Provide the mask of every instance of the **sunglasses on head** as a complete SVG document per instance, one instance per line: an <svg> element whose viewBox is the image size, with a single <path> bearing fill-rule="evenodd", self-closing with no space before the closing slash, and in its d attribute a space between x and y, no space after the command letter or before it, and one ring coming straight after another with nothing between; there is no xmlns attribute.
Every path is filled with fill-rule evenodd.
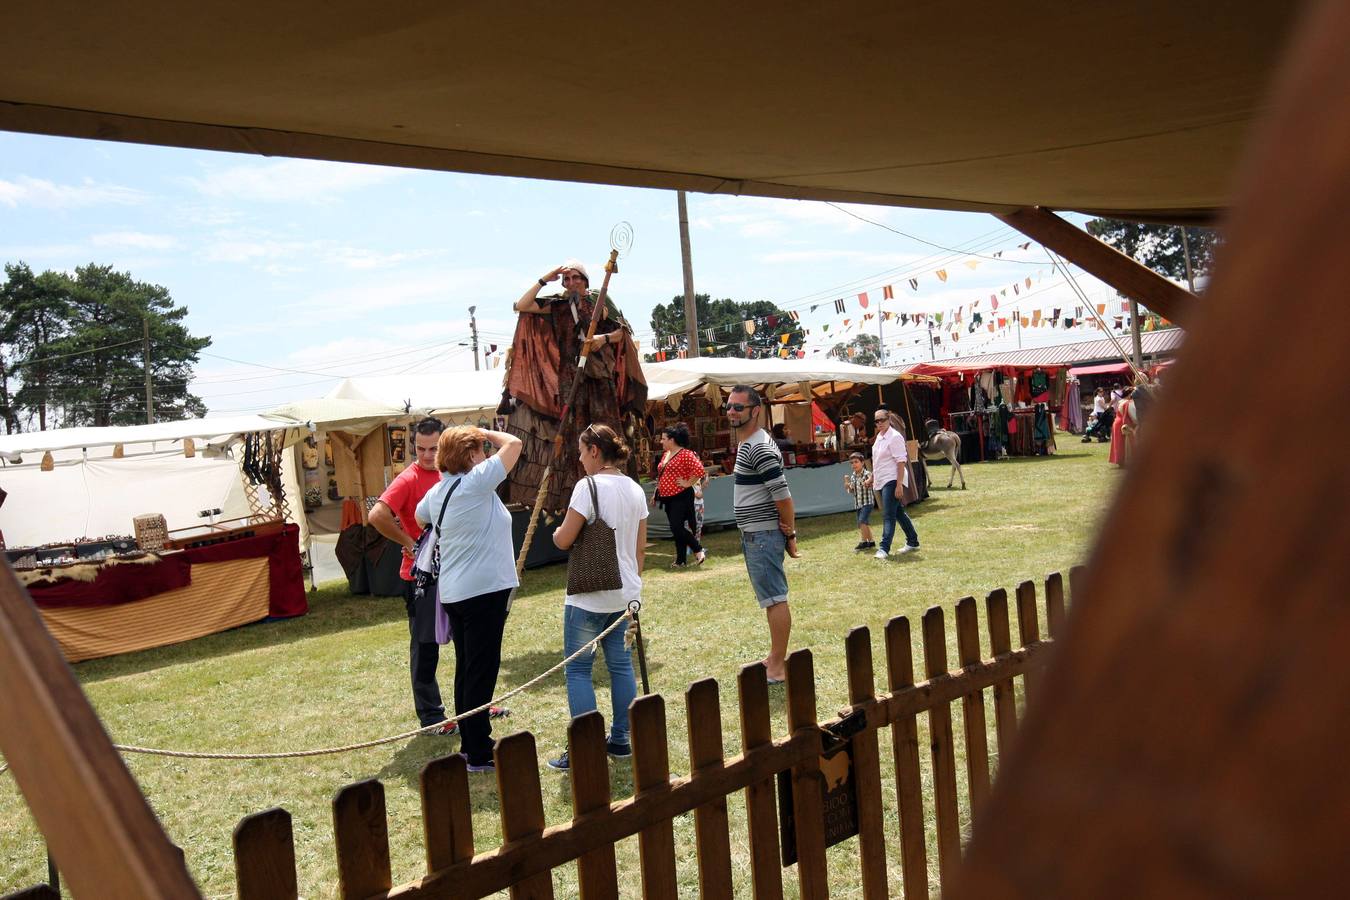
<svg viewBox="0 0 1350 900"><path fill-rule="evenodd" d="M754 405L750 404L736 403L724 403L722 407L723 411L733 411L740 412L745 410L754 408Z"/></svg>

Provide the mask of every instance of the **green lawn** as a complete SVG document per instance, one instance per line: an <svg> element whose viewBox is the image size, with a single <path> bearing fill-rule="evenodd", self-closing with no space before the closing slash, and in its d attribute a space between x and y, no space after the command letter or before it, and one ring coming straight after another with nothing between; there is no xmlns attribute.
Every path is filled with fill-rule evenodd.
<svg viewBox="0 0 1350 900"><path fill-rule="evenodd" d="M300 619L248 627L177 646L80 664L75 671L116 742L194 750L269 751L337 745L415 728L408 689L406 624L401 600L353 597L332 583L311 596L311 614ZM857 537L851 513L801 522L803 559L788 562L794 624L791 646L813 650L821 718L847 702L843 638L855 624L871 627L877 673L884 673L881 630L891 616L909 615L917 640L919 615L933 604L947 609L950 660L956 660L951 608L958 599L1066 569L1083 560L1118 475L1105 461L1106 447L1065 436L1059 456L967 466L968 491L938 489L912 512L923 552L883 563L852 553ZM421 875L423 864L416 774L428 760L458 748L458 738L425 737L345 755L266 762L194 761L130 755L127 761L206 895L233 895L231 831L242 815L280 805L293 815L301 894L310 897L331 897L335 880L330 801L339 786L375 776L385 784L395 883ZM709 561L700 570L668 571L673 544L650 547L643 618L653 690L666 695L673 770L688 771L683 691L690 682L710 675L721 683L726 750L739 750L735 681L740 665L763 657L768 635L744 573L736 531L709 535ZM504 691L542 672L561 658L562 566L530 572L507 626L499 688ZM0 777L0 894L45 878L44 848L11 776ZM505 730L529 729L536 735L542 758L564 748L568 713L560 674L514 700ZM494 778L472 775L475 839L480 852L501 843ZM855 840L830 850L833 896L859 895ZM554 824L571 818L567 778L545 768L542 773L547 820ZM683 895L696 893L692 816L675 823ZM732 839L738 896L749 896L743 806L732 797ZM636 839L618 847L625 892L637 893ZM613 796L632 794L631 764L614 763ZM566 866L553 875L559 896L575 895L575 869ZM782 690L774 692L776 734L787 731ZM899 892L896 827L890 815L890 865ZM597 664L601 709L608 715L604 665ZM894 778L883 765L887 805L894 810ZM929 823L930 872L936 885L936 849ZM788 894L796 895L795 869L783 873ZM890 760L889 734L883 733L882 760ZM945 483L946 470L934 467L935 482ZM449 686L450 665L442 664L442 683Z"/></svg>

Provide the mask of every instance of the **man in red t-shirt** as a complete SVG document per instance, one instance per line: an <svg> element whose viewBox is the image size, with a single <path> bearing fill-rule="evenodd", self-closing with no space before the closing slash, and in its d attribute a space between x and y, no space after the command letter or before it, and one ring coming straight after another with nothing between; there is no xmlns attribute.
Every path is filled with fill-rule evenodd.
<svg viewBox="0 0 1350 900"><path fill-rule="evenodd" d="M440 645L436 642L434 607L424 603L425 609L415 609L412 577L413 551L419 531L414 514L417 505L427 492L442 479L436 464L436 450L444 426L438 419L424 418L410 429L415 461L392 481L370 512L369 521L382 535L404 548L400 574L404 582L404 593L410 633L410 666L413 698L418 719L423 727L445 721L444 707L436 677ZM452 724L440 733L452 734L455 729Z"/></svg>

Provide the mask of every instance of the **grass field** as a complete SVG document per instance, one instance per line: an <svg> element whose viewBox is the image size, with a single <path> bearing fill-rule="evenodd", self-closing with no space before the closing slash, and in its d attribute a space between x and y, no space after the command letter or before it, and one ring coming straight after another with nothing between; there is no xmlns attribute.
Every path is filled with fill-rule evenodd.
<svg viewBox="0 0 1350 900"><path fill-rule="evenodd" d="M299 619L247 627L181 645L79 664L76 673L116 742L191 750L272 751L338 745L415 728L408 687L406 622L401 600L352 597L337 583L310 594L311 613ZM788 561L794 623L791 646L813 650L821 718L847 702L843 638L855 624L871 627L878 672L885 671L879 636L887 619L902 614L916 620L931 605L951 608L959 598L1058 572L1083 561L1118 476L1105 460L1106 447L1063 436L1059 456L967 466L968 491L938 489L911 512L924 547L921 553L882 563L851 552L857 538L851 513L801 521L803 560ZM278 805L292 813L302 897L332 897L335 874L330 802L335 791L347 783L376 776L385 784L395 884L423 873L417 774L428 760L458 749L458 738L424 737L345 755L262 762L193 761L129 755L128 763L207 896L233 896L232 828L243 815ZM726 750L739 751L734 679L741 665L763 657L768 633L748 585L734 530L708 536L709 560L700 570L668 571L673 544L649 547L643 616L652 688L666 696L673 771L689 771L683 693L689 682L711 675L721 683ZM562 566L528 573L506 630L499 691L521 684L561 659ZM44 847L11 776L0 777L0 894L45 879ZM496 733L525 729L535 733L542 759L564 748L568 714L561 673L511 703L514 714ZM475 839L479 852L501 843L494 778L472 775ZM860 895L854 840L830 849L832 896ZM675 822L682 896L697 894L692 816ZM571 818L567 777L545 768L541 775L548 823ZM741 798L731 798L732 840L738 896L750 895ZM622 889L637 896L636 839L618 846ZM893 776L885 775L892 880L899 891ZM612 763L614 797L632 795L631 763ZM568 866L554 873L558 897L575 895L575 868ZM787 731L782 689L775 689L775 735ZM601 711L609 715L603 663L596 666ZM930 822L929 869L936 886L936 850ZM795 870L783 873L788 895L796 896ZM449 686L452 660L442 663L442 684ZM882 760L890 759L889 734L882 732ZM946 470L934 468L935 481L945 483Z"/></svg>

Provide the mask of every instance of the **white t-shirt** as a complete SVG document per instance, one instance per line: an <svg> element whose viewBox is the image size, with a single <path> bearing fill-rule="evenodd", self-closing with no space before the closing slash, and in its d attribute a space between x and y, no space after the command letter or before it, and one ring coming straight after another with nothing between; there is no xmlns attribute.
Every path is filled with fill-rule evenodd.
<svg viewBox="0 0 1350 900"><path fill-rule="evenodd" d="M565 603L591 612L608 613L624 611L629 601L640 598L642 582L637 568L636 545L639 523L648 517L648 503L643 489L629 477L619 474L599 474L594 477L600 516L614 530L622 589L565 596ZM592 517L591 496L586 479L582 478L576 484L568 506L588 520Z"/></svg>
<svg viewBox="0 0 1350 900"><path fill-rule="evenodd" d="M515 567L510 514L494 491L507 475L499 457L493 455L462 475L442 474L442 481L431 489L416 506L416 518L434 526L446 492L456 481L460 482L446 508L440 534L440 567L438 590L441 603L452 603L519 585Z"/></svg>

